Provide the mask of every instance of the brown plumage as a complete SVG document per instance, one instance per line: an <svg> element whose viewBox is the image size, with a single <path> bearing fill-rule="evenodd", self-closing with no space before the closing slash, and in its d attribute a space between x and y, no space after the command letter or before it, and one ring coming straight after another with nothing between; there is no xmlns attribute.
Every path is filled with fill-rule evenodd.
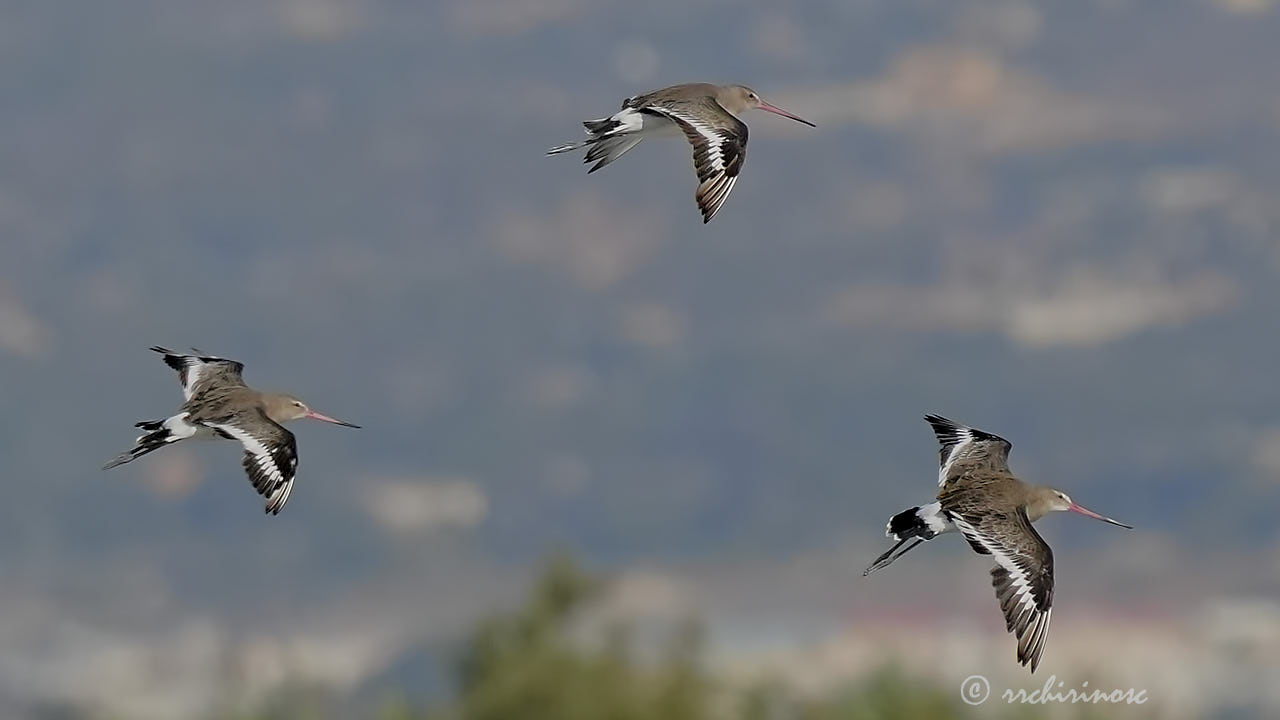
<svg viewBox="0 0 1280 720"><path fill-rule="evenodd" d="M549 150L549 155L587 148L584 163L594 163L588 172L594 172L622 156L647 136L671 134L672 129L678 130L692 146L695 171L700 182L694 197L706 223L714 217L732 190L745 160L748 128L737 116L748 109L762 109L813 126L810 122L765 102L752 89L739 85L720 86L707 83L688 83L669 87L625 99L620 111L607 118L583 122L590 137L586 141L561 145Z"/></svg>
<svg viewBox="0 0 1280 720"><path fill-rule="evenodd" d="M946 532L959 531L976 553L991 555L997 564L990 572L1008 631L1018 639L1017 661L1035 671L1044 650L1051 615L1054 584L1052 551L1031 524L1054 511L1071 511L1130 529L1129 525L1107 518L1075 504L1066 494L1054 488L1027 484L1012 474L1007 463L1011 444L1001 437L930 414L925 419L930 423L941 445L937 502L905 510L891 518L885 534L898 542L863 572L867 575L886 566L921 543Z"/></svg>
<svg viewBox="0 0 1280 720"><path fill-rule="evenodd" d="M239 362L202 354L181 354L158 346L150 349L163 355L165 363L178 372L184 395L184 402L178 414L161 421L146 421L135 424L145 433L136 439L134 447L105 464L106 470L128 462L174 442L194 437L217 437L239 441L245 448L242 464L254 487L266 500L266 513L278 514L291 495L297 464L297 450L294 435L283 427L283 423L302 418L311 418L348 427L360 427L315 412L300 400L290 394L261 392L248 387L240 376L244 366Z"/></svg>

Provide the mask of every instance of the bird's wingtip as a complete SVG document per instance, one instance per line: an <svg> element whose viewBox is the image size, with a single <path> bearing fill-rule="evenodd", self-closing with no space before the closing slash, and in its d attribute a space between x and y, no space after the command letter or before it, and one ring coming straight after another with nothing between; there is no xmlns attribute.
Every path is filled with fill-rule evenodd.
<svg viewBox="0 0 1280 720"><path fill-rule="evenodd" d="M935 433L961 433L966 431L973 430L969 426L934 413L929 413L924 416L925 421L935 430Z"/></svg>

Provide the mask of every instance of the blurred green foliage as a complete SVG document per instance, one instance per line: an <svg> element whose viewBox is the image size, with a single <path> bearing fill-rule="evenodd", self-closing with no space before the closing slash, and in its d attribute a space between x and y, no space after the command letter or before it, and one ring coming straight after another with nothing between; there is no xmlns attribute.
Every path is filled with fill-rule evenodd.
<svg viewBox="0 0 1280 720"><path fill-rule="evenodd" d="M673 633L656 663L639 663L625 627L606 628L597 639L575 637L575 623L602 585L583 574L565 559L552 561L523 608L483 621L472 633L458 664L458 696L448 707L427 714L431 720L507 720L513 718L554 718L558 720L699 720L712 717L713 685L698 665L702 646L700 634L695 627L685 627Z"/></svg>
<svg viewBox="0 0 1280 720"><path fill-rule="evenodd" d="M403 700L388 702L378 709L352 710L321 689L298 687L281 691L254 713L216 716L221 720L327 720L331 718L370 717L379 720L956 720L968 718L1083 720L1108 717L1145 718L1156 716L1145 708L1121 707L1006 705L994 698L982 707L966 706L957 692L890 666L822 698L802 697L778 681L763 680L743 689L718 682L703 668L703 633L693 620L672 627L653 652L644 653L629 627L591 619L591 611L605 583L581 571L568 559L551 560L520 607L479 621L462 643L454 668L453 697L434 706L419 708Z"/></svg>

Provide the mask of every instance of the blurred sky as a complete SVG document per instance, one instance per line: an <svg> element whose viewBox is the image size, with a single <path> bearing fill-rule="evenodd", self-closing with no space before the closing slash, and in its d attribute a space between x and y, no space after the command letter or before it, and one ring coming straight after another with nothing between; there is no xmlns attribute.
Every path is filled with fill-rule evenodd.
<svg viewBox="0 0 1280 720"><path fill-rule="evenodd" d="M1280 552L1274 509L1280 452L1279 298L1280 18L1269 0L946 1L512 0L117 0L113 3L12 0L0 6L0 436L6 466L0 532L0 709L129 696L134 712L173 717L201 705L230 654L257 687L295 671L357 686L418 644L453 638L482 610L507 603L546 553L567 549L601 570L638 573L637 608L702 612L726 648L789 645L888 611L909 586L922 613L955 620L945 595L954 586L1012 665L1012 649L990 597L985 564L959 542L935 543L868 582L856 576L881 549L883 520L934 493L936 445L921 415L936 412L1010 438L1013 470L1139 528L1131 533L1069 517L1041 523L1058 556L1061 622L1076 608L1174 618L1212 595L1275 596ZM284 514L265 518L229 443L173 447L105 474L97 468L131 443L134 422L169 415L181 399L172 373L147 346L196 347L243 361L250 384L292 392L363 431L298 423L299 483ZM574 158L542 156L635 93L687 80L743 84L818 125L817 130L755 112L743 180L711 225L699 223L687 145L652 141L590 178ZM118 669L162 658L168 674Z"/></svg>

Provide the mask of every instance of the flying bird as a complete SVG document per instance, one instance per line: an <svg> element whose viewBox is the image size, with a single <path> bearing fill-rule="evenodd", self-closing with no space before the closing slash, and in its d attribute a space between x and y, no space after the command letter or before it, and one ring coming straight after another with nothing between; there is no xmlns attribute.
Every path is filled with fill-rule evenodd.
<svg viewBox="0 0 1280 720"><path fill-rule="evenodd" d="M619 112L607 117L582 123L590 137L583 141L561 145L548 150L549 155L587 148L584 163L595 163L588 172L594 172L616 160L647 137L682 134L693 147L694 166L699 182L695 197L705 224L715 216L735 185L745 159L748 128L737 116L749 109L764 110L815 127L812 123L764 101L751 89L741 85L720 86L707 83L691 83L672 86L625 99Z"/></svg>
<svg viewBox="0 0 1280 720"><path fill-rule="evenodd" d="M996 564L991 573L996 594L1006 619L1007 630L1018 639L1017 660L1035 672L1044 649L1051 615L1054 584L1052 550L1031 524L1051 512L1068 510L1128 529L1133 527L1096 513L1074 503L1066 493L1051 487L1027 484L1012 474L1006 461L1012 444L1000 437L935 415L925 415L940 444L939 491L935 502L903 511L890 518L885 535L897 542L862 573L866 575L885 567L921 543L951 531L959 531L977 554L991 555Z"/></svg>
<svg viewBox="0 0 1280 720"><path fill-rule="evenodd" d="M135 447L105 464L104 470L122 465L167 445L189 438L220 438L238 441L244 446L243 466L254 487L265 499L265 512L278 515L291 495L298 460L294 435L282 424L304 417L353 428L360 427L311 410L304 402L289 394L261 392L246 386L241 376L243 365L237 361L201 354L182 354L157 346L150 349L163 355L164 362L178 372L185 399L178 413L163 420L135 423L144 433L135 440Z"/></svg>

